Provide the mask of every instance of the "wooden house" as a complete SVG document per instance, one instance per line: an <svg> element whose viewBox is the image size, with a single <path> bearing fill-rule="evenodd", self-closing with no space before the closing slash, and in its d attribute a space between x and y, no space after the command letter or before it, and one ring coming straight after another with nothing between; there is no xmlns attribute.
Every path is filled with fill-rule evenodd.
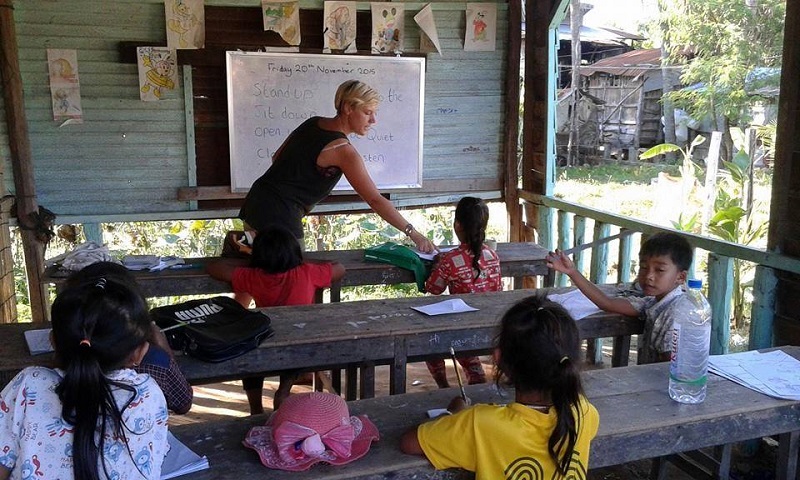
<svg viewBox="0 0 800 480"><path fill-rule="evenodd" d="M581 68L581 75L586 78L582 87L590 95L598 99L596 126L599 146L603 146L607 156L610 152L627 153L629 149L648 148L663 142L663 130L661 126L662 110L661 106L662 84L660 49L645 49L631 51L603 59L590 65Z"/></svg>

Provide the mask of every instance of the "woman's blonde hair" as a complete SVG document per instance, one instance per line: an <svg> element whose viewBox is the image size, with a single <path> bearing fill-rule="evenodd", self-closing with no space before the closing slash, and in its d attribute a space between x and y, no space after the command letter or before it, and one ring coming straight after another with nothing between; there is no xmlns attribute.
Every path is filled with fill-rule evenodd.
<svg viewBox="0 0 800 480"><path fill-rule="evenodd" d="M334 102L337 113L341 113L343 106L347 104L356 107L363 105L373 106L377 106L380 101L380 96L378 92L367 84L357 80L349 80L342 83L338 88L335 95Z"/></svg>

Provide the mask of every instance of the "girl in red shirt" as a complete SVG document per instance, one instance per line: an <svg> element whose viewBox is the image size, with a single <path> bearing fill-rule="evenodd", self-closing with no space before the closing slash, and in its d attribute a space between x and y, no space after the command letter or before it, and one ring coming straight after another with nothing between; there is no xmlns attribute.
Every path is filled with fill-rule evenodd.
<svg viewBox="0 0 800 480"><path fill-rule="evenodd" d="M345 267L338 263L321 262L315 263L304 261L298 241L288 229L280 226L270 226L260 231L255 237L249 266L244 266L239 262L224 260L210 263L206 269L212 277L231 283L237 299L248 309L251 297L258 308L273 306L302 305L313 304L316 289L330 287L331 283L344 277ZM242 381L250 406L251 414L263 413L262 399L263 381L264 377L248 377ZM298 375L294 374L281 375L281 382L274 398L274 409L278 408L283 399L289 394L292 386Z"/></svg>
<svg viewBox="0 0 800 480"><path fill-rule="evenodd" d="M448 288L450 294L496 291L502 290L499 259L495 251L484 244L489 214L488 207L482 199L474 197L463 197L457 204L453 227L460 244L456 249L437 256L431 273L425 284L426 291L433 294L440 294ZM485 373L478 356L457 358L459 362L465 370L469 384L486 383ZM440 389L449 387L443 358L426 362L428 368Z"/></svg>

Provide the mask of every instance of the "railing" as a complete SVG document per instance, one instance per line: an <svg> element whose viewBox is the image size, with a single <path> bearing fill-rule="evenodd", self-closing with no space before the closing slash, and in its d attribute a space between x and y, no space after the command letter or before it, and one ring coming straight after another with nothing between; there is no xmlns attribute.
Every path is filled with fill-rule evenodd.
<svg viewBox="0 0 800 480"><path fill-rule="evenodd" d="M587 243L587 220L591 219L594 223L592 240L612 236L612 226L621 230L632 230L646 236L665 231L681 234L697 249L708 251L707 272L708 299L713 311L711 354L728 353L730 337L731 300L733 292L733 260L737 259L757 264L753 289L754 298L749 329L749 349L766 348L772 346L776 280L775 270L800 274L800 260L775 253L676 230L526 191L520 189L519 196L523 203L530 203L539 207L538 229L539 233L538 243L549 249L556 247L563 250ZM590 255L589 278L594 283L631 282L631 263L633 235L626 235L612 243L601 243L590 250L574 252L573 258L576 265L581 271L585 270L587 255ZM608 279L610 253L609 249L614 243L618 243L616 279ZM553 281L558 286L565 286L568 279L559 273ZM690 277L699 263L696 254ZM597 348L595 355L599 355L601 349Z"/></svg>

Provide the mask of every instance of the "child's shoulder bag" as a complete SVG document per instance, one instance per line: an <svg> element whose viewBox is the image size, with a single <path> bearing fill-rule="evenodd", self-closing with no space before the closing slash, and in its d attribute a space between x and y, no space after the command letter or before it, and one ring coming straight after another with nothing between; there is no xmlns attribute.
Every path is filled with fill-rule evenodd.
<svg viewBox="0 0 800 480"><path fill-rule="evenodd" d="M171 348L182 351L201 360L212 362L220 362L234 358L256 348L265 339L273 335L270 318L265 314L247 309L231 298L222 296L206 299L194 300L151 309L151 317L162 330L167 338Z"/></svg>

